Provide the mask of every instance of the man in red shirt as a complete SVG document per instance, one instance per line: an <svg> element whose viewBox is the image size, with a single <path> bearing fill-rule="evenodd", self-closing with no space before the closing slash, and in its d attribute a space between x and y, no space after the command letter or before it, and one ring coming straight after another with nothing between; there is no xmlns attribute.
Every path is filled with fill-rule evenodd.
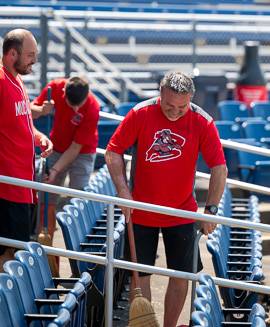
<svg viewBox="0 0 270 327"><path fill-rule="evenodd" d="M31 32L23 29L16 29L7 33L3 42L3 51L2 64L0 67L0 132L0 174L30 180L34 180L34 166L35 146L40 146L43 152L40 154L46 158L52 151L52 143L46 136L35 129L33 125L28 95L21 79L19 75L25 75L31 73L32 65L37 61L37 46L36 41ZM0 183L0 236L25 241L29 241L30 237L31 225L30 204L35 201L35 195L31 189L14 186ZM4 247L0 245L0 270L2 270L2 266L5 261L13 258L14 249Z"/></svg>
<svg viewBox="0 0 270 327"><path fill-rule="evenodd" d="M160 83L160 97L151 99L138 104L129 112L112 137L107 147L106 156L106 161L119 196L123 198L156 204L195 212L198 207L193 194L195 172L198 153L202 152L204 159L211 170L211 176L205 212L215 214L224 189L227 173L224 156L217 130L211 117L199 107L190 102L195 89L192 79L180 72L174 72L166 75ZM195 235L194 220L186 219L122 207L127 222L131 215L134 228L137 255L139 263L154 265L155 261L159 235L162 230L168 268L184 271L192 272L192 261ZM175 327L184 304L188 288L188 280L170 278L165 298L164 321L164 327ZM126 180L123 157L125 150L134 145L136 155L131 173L132 185L132 191L130 191ZM140 283L143 295L151 301L150 274L140 273ZM200 226L205 235L213 231L215 224L204 222ZM198 271L203 268L199 258ZM131 290L134 285L133 280Z"/></svg>
<svg viewBox="0 0 270 327"><path fill-rule="evenodd" d="M94 96L89 90L88 82L79 77L72 77L68 79L57 79L52 81L44 88L39 96L31 103L31 107L34 118L50 113L54 107L55 111L53 125L50 133L50 137L54 147L53 153L50 157L48 163L49 168L48 183L59 185L63 185L65 179L68 173L70 179L69 186L76 189L82 189L89 184L90 176L93 170L98 140L97 125L99 117L99 104ZM58 197L50 193L48 210L49 222L49 233L53 237L55 226L55 205ZM51 87L51 101L47 101L48 95L48 87Z"/></svg>

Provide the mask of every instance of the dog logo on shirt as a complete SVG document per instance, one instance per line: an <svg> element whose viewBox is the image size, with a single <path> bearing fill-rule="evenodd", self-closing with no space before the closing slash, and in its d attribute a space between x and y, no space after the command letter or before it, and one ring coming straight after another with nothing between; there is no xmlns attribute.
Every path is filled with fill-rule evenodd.
<svg viewBox="0 0 270 327"><path fill-rule="evenodd" d="M182 154L181 150L184 145L186 140L181 136L175 133L172 133L170 129L163 129L163 130L156 132L154 137L154 141L151 146L146 153L146 161L155 162L159 162L178 158Z"/></svg>

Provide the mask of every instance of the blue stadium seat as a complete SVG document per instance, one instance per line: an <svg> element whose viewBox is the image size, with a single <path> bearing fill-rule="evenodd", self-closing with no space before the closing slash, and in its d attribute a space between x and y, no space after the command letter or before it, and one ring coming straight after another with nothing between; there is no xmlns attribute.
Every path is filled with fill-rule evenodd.
<svg viewBox="0 0 270 327"><path fill-rule="evenodd" d="M246 138L253 138L257 141L265 144L266 145L270 145L270 124L266 121L263 120L259 121L247 121L242 124L243 129Z"/></svg>
<svg viewBox="0 0 270 327"><path fill-rule="evenodd" d="M58 311L57 316L53 321L48 324L48 327L70 327L71 325L71 317L70 313L67 309L63 308L62 308Z"/></svg>
<svg viewBox="0 0 270 327"><path fill-rule="evenodd" d="M251 106L253 113L254 117L260 117L265 120L269 120L268 119L270 116L270 102L268 101L259 101L257 102L253 102L252 101Z"/></svg>
<svg viewBox="0 0 270 327"><path fill-rule="evenodd" d="M237 118L240 118L241 120L242 121L249 117L251 117L251 112L243 102L237 101L227 100L229 101L222 101L218 103L218 108L221 121L222 120L232 121L236 121Z"/></svg>
<svg viewBox="0 0 270 327"><path fill-rule="evenodd" d="M242 139L245 142L242 138L242 136L243 138L241 125L238 124L233 121L222 120L220 121L216 121L215 124L218 130L221 139L230 140L235 141L242 142ZM228 171L228 176L231 178L239 178L239 167L238 159L237 150L232 149L224 148L224 152L226 160Z"/></svg>
<svg viewBox="0 0 270 327"><path fill-rule="evenodd" d="M117 114L122 116L126 116L126 114L137 104L134 102L124 102L126 103L121 103L115 106L115 110Z"/></svg>
<svg viewBox="0 0 270 327"><path fill-rule="evenodd" d="M100 119L98 123L98 133L99 137L98 146L99 148L106 149L107 145L108 144L111 137L118 126L120 122L115 120L101 119ZM102 167L105 163L104 156L99 156L99 154L96 158L95 169Z"/></svg>

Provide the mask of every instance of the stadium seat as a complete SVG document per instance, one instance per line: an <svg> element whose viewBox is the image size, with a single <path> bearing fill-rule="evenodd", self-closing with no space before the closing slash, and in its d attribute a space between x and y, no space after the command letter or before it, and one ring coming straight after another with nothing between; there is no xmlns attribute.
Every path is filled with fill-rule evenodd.
<svg viewBox="0 0 270 327"><path fill-rule="evenodd" d="M63 308L61 308L57 314L57 316L53 321L48 324L48 327L70 327L71 325L71 318L70 313L67 309Z"/></svg>
<svg viewBox="0 0 270 327"><path fill-rule="evenodd" d="M251 106L253 113L254 117L260 117L265 120L267 121L270 116L270 102L268 101L260 101L256 102L252 102L251 105Z"/></svg>
<svg viewBox="0 0 270 327"><path fill-rule="evenodd" d="M137 104L134 102L124 102L126 103L121 103L115 106L115 110L117 114L122 116L126 116L126 114Z"/></svg>
<svg viewBox="0 0 270 327"><path fill-rule="evenodd" d="M243 130L244 133L246 138L253 138L258 142L260 142L266 146L270 146L270 123L266 121L262 120L260 121L247 121L242 124Z"/></svg>
<svg viewBox="0 0 270 327"><path fill-rule="evenodd" d="M244 103L243 103L239 101L225 100L227 101L222 101L218 103L218 109L220 117L220 120L235 121L240 119L242 121L251 117L251 112Z"/></svg>

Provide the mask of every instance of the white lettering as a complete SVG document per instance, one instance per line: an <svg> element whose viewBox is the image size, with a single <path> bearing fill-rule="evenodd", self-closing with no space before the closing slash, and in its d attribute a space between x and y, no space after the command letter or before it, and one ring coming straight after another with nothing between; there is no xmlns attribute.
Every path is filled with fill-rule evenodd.
<svg viewBox="0 0 270 327"><path fill-rule="evenodd" d="M16 116L25 115L31 114L30 113L30 106L29 101L22 100L22 101L15 102L15 110Z"/></svg>

